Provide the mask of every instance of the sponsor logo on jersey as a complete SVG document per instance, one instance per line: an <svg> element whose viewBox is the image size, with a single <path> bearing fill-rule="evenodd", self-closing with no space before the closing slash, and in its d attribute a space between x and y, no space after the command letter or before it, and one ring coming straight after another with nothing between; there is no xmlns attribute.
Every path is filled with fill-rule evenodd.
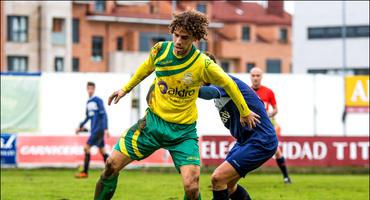
<svg viewBox="0 0 370 200"><path fill-rule="evenodd" d="M220 111L220 115L221 119L224 124L230 119L230 115L228 111L224 110L222 111Z"/></svg>
<svg viewBox="0 0 370 200"><path fill-rule="evenodd" d="M189 97L195 94L195 90L193 89L179 89L178 87L174 88L168 87L167 83L163 81L159 81L157 84L161 93L163 94L167 94L180 97Z"/></svg>
<svg viewBox="0 0 370 200"><path fill-rule="evenodd" d="M159 90L160 90L162 94L166 94L168 89L168 87L166 83L167 82L161 81L160 80L157 84L159 88Z"/></svg>

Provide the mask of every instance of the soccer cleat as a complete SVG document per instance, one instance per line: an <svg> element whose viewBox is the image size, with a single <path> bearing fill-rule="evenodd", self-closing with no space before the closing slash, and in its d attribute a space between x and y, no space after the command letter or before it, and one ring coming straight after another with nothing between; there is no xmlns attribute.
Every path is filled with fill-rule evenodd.
<svg viewBox="0 0 370 200"><path fill-rule="evenodd" d="M291 184L292 183L290 178L289 177L285 177L287 178L284 178L284 183L287 184Z"/></svg>
<svg viewBox="0 0 370 200"><path fill-rule="evenodd" d="M84 172L80 172L80 173L75 174L75 178L88 178L88 174Z"/></svg>

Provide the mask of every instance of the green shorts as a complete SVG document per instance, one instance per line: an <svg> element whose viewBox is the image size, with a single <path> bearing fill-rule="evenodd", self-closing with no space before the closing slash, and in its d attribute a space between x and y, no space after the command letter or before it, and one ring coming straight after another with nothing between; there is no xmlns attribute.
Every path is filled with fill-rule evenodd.
<svg viewBox="0 0 370 200"><path fill-rule="evenodd" d="M152 153L161 148L167 149L170 153L175 166L178 171L181 166L188 165L200 165L200 160L198 142L198 138L196 130L196 123L190 124L177 124L164 121L158 116L148 109L146 116L122 134L114 147L114 149L128 156L134 160L141 160L151 155Z"/></svg>

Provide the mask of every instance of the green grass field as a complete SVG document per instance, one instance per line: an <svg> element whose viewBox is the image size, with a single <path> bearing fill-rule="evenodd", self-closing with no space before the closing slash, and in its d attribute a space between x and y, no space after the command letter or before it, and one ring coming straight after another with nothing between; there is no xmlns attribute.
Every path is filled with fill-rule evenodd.
<svg viewBox="0 0 370 200"><path fill-rule="evenodd" d="M329 200L365 200L369 199L369 174L355 175L331 175L309 174L292 174L293 185L286 185L282 183L282 178L280 174L269 174L251 173L246 178L241 180L240 184L246 187L254 200ZM92 199L94 190L95 183L101 170L91 170L89 179L78 180L73 177L75 170L61 169L43 169L31 170L9 169L1 169L1 200L42 200L46 199L59 200L77 200ZM182 200L183 192L181 181L181 177L175 173L166 173L133 170L121 172L118 185L115 195L113 199L136 200ZM211 200L210 179L210 173L203 173L200 180L201 184L202 200Z"/></svg>

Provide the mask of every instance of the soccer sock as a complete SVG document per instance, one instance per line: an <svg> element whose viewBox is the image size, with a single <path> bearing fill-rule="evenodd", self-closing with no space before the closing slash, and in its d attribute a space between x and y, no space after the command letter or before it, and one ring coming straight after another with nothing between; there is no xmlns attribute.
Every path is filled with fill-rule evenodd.
<svg viewBox="0 0 370 200"><path fill-rule="evenodd" d="M213 190L213 200L229 200L228 194L228 190L227 189L225 190L217 191Z"/></svg>
<svg viewBox="0 0 370 200"><path fill-rule="evenodd" d="M251 199L248 193L242 186L238 185L237 184L237 188L235 192L230 195L231 200L251 200Z"/></svg>
<svg viewBox="0 0 370 200"><path fill-rule="evenodd" d="M108 154L104 154L103 156L105 164L109 156Z"/></svg>
<svg viewBox="0 0 370 200"><path fill-rule="evenodd" d="M188 200L187 196L186 195L185 193L184 196L183 200ZM201 195L199 191L199 195L198 200L201 200Z"/></svg>
<svg viewBox="0 0 370 200"><path fill-rule="evenodd" d="M280 169L283 174L284 178L287 178L288 176L288 174L286 165L284 157L280 157L282 158L276 159L276 161Z"/></svg>
<svg viewBox="0 0 370 200"><path fill-rule="evenodd" d="M113 176L108 178L104 178L102 174L96 185L95 194L94 200L109 200L112 198L116 188L118 180L118 174L117 176Z"/></svg>
<svg viewBox="0 0 370 200"><path fill-rule="evenodd" d="M83 171L84 173L88 173L90 158L90 153L85 153L84 166L84 170Z"/></svg>

